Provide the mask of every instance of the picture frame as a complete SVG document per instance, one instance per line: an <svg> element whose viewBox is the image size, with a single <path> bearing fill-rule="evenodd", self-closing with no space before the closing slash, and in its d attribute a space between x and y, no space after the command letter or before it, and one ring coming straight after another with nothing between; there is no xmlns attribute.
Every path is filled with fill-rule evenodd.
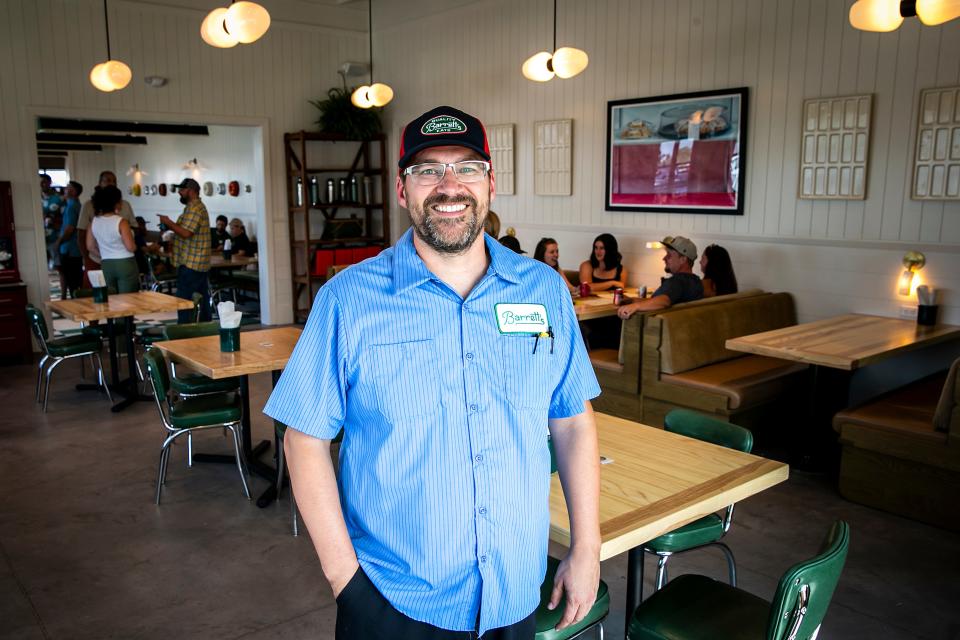
<svg viewBox="0 0 960 640"><path fill-rule="evenodd" d="M607 144L605 206L606 211L638 211L743 215L744 211L748 109L748 87L611 101L607 102Z"/></svg>
<svg viewBox="0 0 960 640"><path fill-rule="evenodd" d="M806 99L803 103L802 114L798 194L799 199L821 200L862 200L866 199L870 135L872 122L872 94L842 96Z"/></svg>

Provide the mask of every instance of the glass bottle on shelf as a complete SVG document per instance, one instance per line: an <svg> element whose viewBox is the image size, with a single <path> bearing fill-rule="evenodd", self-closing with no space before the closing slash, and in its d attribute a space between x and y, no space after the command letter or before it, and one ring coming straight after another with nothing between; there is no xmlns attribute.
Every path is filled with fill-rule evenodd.
<svg viewBox="0 0 960 640"><path fill-rule="evenodd" d="M296 179L295 190L295 199L296 207L303 207L303 183L302 178L298 176Z"/></svg>
<svg viewBox="0 0 960 640"><path fill-rule="evenodd" d="M335 186L335 182L333 178L328 178L326 182L326 203L333 203L336 198L335 192L336 188Z"/></svg>
<svg viewBox="0 0 960 640"><path fill-rule="evenodd" d="M353 202L359 202L359 186L358 181L355 175L351 177L350 184L350 200Z"/></svg>
<svg viewBox="0 0 960 640"><path fill-rule="evenodd" d="M311 176L310 180L309 193L309 198L311 206L315 207L319 205L320 203L319 182L316 176Z"/></svg>

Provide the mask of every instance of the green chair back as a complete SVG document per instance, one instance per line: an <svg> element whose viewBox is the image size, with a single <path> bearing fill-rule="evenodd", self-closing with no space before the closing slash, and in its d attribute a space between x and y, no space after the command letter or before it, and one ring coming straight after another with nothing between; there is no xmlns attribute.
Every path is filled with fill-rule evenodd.
<svg viewBox="0 0 960 640"><path fill-rule="evenodd" d="M548 445L550 456L550 473L552 474L557 473L558 469L556 454L554 446L552 442L552 437L548 436Z"/></svg>
<svg viewBox="0 0 960 640"><path fill-rule="evenodd" d="M166 339L170 340L183 339L206 336L218 335L219 331L219 322L216 321L182 324L173 324L164 326L164 332Z"/></svg>
<svg viewBox="0 0 960 640"><path fill-rule="evenodd" d="M26 304L26 313L28 320L35 335L43 346L49 338L49 334L48 329L44 315L35 307L31 304Z"/></svg>
<svg viewBox="0 0 960 640"><path fill-rule="evenodd" d="M151 347L143 354L143 359L154 387L154 391L158 400L167 398L170 385L170 381L165 359L161 350L155 347Z"/></svg>
<svg viewBox="0 0 960 640"><path fill-rule="evenodd" d="M674 409L667 414L664 421L665 430L722 446L728 448L748 453L752 450L753 442L753 437L750 431L742 427L687 409Z"/></svg>
<svg viewBox="0 0 960 640"><path fill-rule="evenodd" d="M843 521L837 521L830 529L817 556L792 566L780 579L771 607L766 636L767 640L785 640L790 637L799 640L808 640L819 627L824 617L840 577L847 555L849 543L849 525Z"/></svg>

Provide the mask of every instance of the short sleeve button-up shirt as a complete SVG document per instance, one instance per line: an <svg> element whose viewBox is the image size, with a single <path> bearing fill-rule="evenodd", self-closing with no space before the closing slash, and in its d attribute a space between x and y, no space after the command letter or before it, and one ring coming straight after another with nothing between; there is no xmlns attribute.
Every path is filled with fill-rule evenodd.
<svg viewBox="0 0 960 640"><path fill-rule="evenodd" d="M209 232L209 216L206 208L201 200L197 199L185 206L184 211L177 220L177 224L192 232L193 236L186 238L175 236L173 242L173 262L174 268L182 265L192 270L203 272L209 271L211 250Z"/></svg>
<svg viewBox="0 0 960 640"><path fill-rule="evenodd" d="M345 520L362 568L385 598L404 615L445 629L483 632L521 620L536 608L545 568L549 527L550 462L547 419L576 416L600 392L580 335L570 296L560 276L544 264L515 254L487 236L488 271L465 300L430 272L416 253L409 230L394 247L339 274L320 289L303 333L264 412L311 436L331 440L343 426L339 483ZM554 337L501 333L494 311L498 303L543 304Z"/></svg>

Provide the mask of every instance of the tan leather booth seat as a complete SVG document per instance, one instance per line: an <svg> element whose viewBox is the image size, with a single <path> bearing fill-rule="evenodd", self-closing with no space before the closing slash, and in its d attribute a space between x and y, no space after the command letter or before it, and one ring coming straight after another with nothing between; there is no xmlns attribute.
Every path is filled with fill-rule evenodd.
<svg viewBox="0 0 960 640"><path fill-rule="evenodd" d="M602 389L602 394L594 402L594 406L599 411L627 419L641 421L642 415L640 388L641 384L641 367L643 332L645 318L663 311L635 313L629 320L623 321L619 349L600 348L591 350L589 355ZM750 289L734 294L713 297L674 306L670 310L701 307L761 295L765 292L759 289Z"/></svg>
<svg viewBox="0 0 960 640"><path fill-rule="evenodd" d="M960 487L960 363L959 358L951 367L950 371L929 377L837 414L833 421L834 429L839 432L842 452L839 486L841 494L849 500L960 532L960 511L957 507Z"/></svg>
<svg viewBox="0 0 960 640"><path fill-rule="evenodd" d="M797 323L793 297L787 293L767 293L719 301L713 305L679 306L647 318L644 332L642 378L642 422L662 427L664 415L671 409L681 407L707 412L727 419L766 409L788 399L804 386L805 365L727 350L724 345L728 339L789 326Z"/></svg>

